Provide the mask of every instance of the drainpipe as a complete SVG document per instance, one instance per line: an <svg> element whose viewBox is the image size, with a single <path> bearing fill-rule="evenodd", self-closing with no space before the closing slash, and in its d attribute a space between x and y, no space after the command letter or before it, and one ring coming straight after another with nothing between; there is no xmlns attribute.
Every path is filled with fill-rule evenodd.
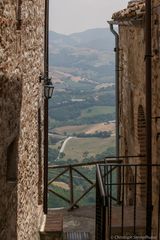
<svg viewBox="0 0 160 240"><path fill-rule="evenodd" d="M46 215L48 211L48 99L46 98L44 98L44 187L43 192L44 190L43 197L43 210ZM49 23L49 0L45 0L45 12L44 31L44 75L47 79L49 70L48 65L49 60L48 55L48 41Z"/></svg>
<svg viewBox="0 0 160 240"><path fill-rule="evenodd" d="M146 232L147 236L151 237L152 231L152 83L152 32L152 15L151 17L152 12L151 8L152 4L150 0L145 0L146 5L145 26L145 39L146 43L145 50L145 56L146 86L146 133L147 131L146 138L146 159L148 167L147 168L147 203L146 210L147 208L146 221Z"/></svg>
<svg viewBox="0 0 160 240"><path fill-rule="evenodd" d="M113 26L113 23L109 21L108 22L110 26L110 30L113 34L115 37L115 67L116 84L115 87L116 85L116 156L119 157L119 36L117 32L115 30Z"/></svg>
<svg viewBox="0 0 160 240"><path fill-rule="evenodd" d="M116 95L116 156L118 159L119 155L119 35L115 30L113 24L113 22L109 21L108 20L109 27L110 25L110 30L115 37L115 71L116 85L115 83L116 91L115 89ZM121 190L121 188L120 183L118 188L117 195L118 202L120 202ZM121 182L121 171L119 167L118 172L117 180L118 182L119 183Z"/></svg>

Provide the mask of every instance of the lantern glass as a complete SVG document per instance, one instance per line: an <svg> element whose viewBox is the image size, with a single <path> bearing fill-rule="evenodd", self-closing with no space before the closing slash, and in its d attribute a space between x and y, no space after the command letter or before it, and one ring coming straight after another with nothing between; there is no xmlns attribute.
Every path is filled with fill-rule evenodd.
<svg viewBox="0 0 160 240"><path fill-rule="evenodd" d="M45 84L44 93L45 97L48 99L52 98L54 88L51 82L49 82L46 86Z"/></svg>

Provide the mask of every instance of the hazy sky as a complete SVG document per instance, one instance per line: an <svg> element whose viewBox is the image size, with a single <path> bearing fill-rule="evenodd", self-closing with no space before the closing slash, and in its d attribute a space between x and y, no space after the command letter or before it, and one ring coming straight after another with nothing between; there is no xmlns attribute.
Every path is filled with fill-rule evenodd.
<svg viewBox="0 0 160 240"><path fill-rule="evenodd" d="M67 34L75 32L79 32L87 29L101 27L106 27L107 25L106 21L111 19L111 17L112 13L118 10L122 9L126 7L129 0L49 0L50 2L50 30L53 30L57 32Z"/></svg>

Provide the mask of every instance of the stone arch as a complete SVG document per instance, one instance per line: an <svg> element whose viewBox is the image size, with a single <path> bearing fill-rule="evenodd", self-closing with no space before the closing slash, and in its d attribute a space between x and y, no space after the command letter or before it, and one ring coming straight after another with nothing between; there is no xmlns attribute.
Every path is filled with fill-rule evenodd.
<svg viewBox="0 0 160 240"><path fill-rule="evenodd" d="M138 141L139 147L139 155L144 156L139 158L137 163L142 164L146 164L146 127L146 119L144 109L142 105L139 105L138 110L137 128ZM146 167L141 167L138 167L137 176L137 181L141 183L146 183L143 185L139 185L137 189L137 199L139 203L143 203L144 204L146 200L146 192L147 176Z"/></svg>
<svg viewBox="0 0 160 240"><path fill-rule="evenodd" d="M138 110L138 118L137 122L138 121L137 127L138 133L137 131L138 135L138 141L140 149L140 155L146 155L146 120L144 110L142 105L139 105ZM144 163L144 159L143 157L141 161L140 159L140 163Z"/></svg>

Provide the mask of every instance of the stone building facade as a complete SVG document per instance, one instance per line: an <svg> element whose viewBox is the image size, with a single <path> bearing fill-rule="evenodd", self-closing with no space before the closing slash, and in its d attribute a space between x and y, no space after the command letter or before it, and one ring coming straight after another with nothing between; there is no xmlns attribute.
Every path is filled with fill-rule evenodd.
<svg viewBox="0 0 160 240"><path fill-rule="evenodd" d="M43 95L42 86L39 82L39 74L44 71L43 67L44 49L44 0L18 0L14 1L10 0L4 0L0 2L0 96L0 240L39 240L39 230L43 214L43 186L42 174L43 158L43 146L42 142L43 136Z"/></svg>
<svg viewBox="0 0 160 240"><path fill-rule="evenodd" d="M120 106L119 110L120 126L120 134L119 138L120 148L120 155L125 156L146 155L146 104L145 100L146 96L145 71L145 29L144 25L145 17L145 1L141 0L136 0L134 1L130 1L127 8L114 14L112 18L115 24L118 24L119 32L119 68L120 72L119 85L119 98ZM152 0L152 77L152 145L153 149L152 154L152 160L154 164L160 164L160 95L160 20L160 0ZM159 168L154 168L153 175L153 226L156 233L158 229L158 213L160 209L159 203L160 185L160 175ZM146 187L141 188L139 187L137 195L138 195L137 200L139 205L144 205L146 200ZM146 164L146 157L141 157L139 158L131 158L125 161L133 164L135 163ZM131 189L126 189L126 204L130 204L132 196ZM143 170L138 173L138 179L146 180L146 170ZM131 170L125 175L128 180L134 178L134 172Z"/></svg>

